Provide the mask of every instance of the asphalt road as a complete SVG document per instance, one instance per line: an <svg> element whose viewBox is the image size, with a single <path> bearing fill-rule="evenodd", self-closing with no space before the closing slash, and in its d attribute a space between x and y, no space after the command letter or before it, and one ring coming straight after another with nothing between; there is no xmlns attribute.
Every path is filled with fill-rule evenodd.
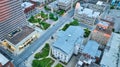
<svg viewBox="0 0 120 67"><path fill-rule="evenodd" d="M24 61L28 59L28 56L29 58L32 54L32 52L35 52L40 46L41 48L41 44L42 46L46 40L47 41L59 28L66 22L70 20L69 19L73 16L74 10L71 10L71 11L67 13L64 17L60 17L59 19L53 27L48 29L44 34L33 43L27 48L23 51L25 52L22 52L20 55L16 56L13 60L13 64L14 62L15 67L22 67L20 66L25 67L24 65Z"/></svg>

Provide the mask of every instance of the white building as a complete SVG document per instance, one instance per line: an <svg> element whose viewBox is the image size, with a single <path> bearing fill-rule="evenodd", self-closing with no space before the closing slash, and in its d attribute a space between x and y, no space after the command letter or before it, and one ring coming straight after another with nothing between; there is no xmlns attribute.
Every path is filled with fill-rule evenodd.
<svg viewBox="0 0 120 67"><path fill-rule="evenodd" d="M70 59L73 54L76 54L77 55L79 51L80 47L81 46L83 42L83 38L84 30L79 27L75 26L71 26L65 31L58 31L56 41L53 43L52 48L52 53L54 56L56 58L63 62L66 62L67 63ZM73 32L74 30L74 34Z"/></svg>
<svg viewBox="0 0 120 67"><path fill-rule="evenodd" d="M112 33L112 35L107 45L102 58L101 63L100 61L101 67L120 67L120 59L119 61L120 57L120 34L114 33Z"/></svg>
<svg viewBox="0 0 120 67"><path fill-rule="evenodd" d="M78 4L77 2L76 7L74 15L74 18L78 20L79 21L81 21L79 22L89 26L93 26L95 22L95 21L100 14L100 12L97 12L91 9L82 7L81 7L79 2Z"/></svg>

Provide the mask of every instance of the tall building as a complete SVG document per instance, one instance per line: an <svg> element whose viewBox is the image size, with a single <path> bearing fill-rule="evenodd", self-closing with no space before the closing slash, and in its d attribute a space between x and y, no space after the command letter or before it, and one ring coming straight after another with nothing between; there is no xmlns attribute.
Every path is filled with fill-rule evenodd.
<svg viewBox="0 0 120 67"><path fill-rule="evenodd" d="M9 34L7 33L9 33L14 30L16 29L24 26L27 25L27 22L24 14L22 10L20 1L18 0L0 0L0 40L6 39L5 38L5 36Z"/></svg>
<svg viewBox="0 0 120 67"><path fill-rule="evenodd" d="M1 39L0 43L6 48L4 49L7 49L13 53L15 54L19 54L24 47L28 46L31 42L37 38L37 31L29 26L26 20L25 16L21 7L21 2L18 0L0 0L0 41Z"/></svg>

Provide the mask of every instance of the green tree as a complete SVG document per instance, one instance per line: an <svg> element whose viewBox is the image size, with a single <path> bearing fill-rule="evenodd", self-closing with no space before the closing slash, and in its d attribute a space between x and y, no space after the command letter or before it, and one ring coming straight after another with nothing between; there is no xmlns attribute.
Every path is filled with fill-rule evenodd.
<svg viewBox="0 0 120 67"><path fill-rule="evenodd" d="M33 23L35 20L34 16L31 16L31 17L28 21Z"/></svg>
<svg viewBox="0 0 120 67"><path fill-rule="evenodd" d="M87 27L85 30L84 28L85 33L84 31L84 36L85 38L88 37L91 32Z"/></svg>
<svg viewBox="0 0 120 67"><path fill-rule="evenodd" d="M114 9L115 8L113 4L110 8L110 9Z"/></svg>
<svg viewBox="0 0 120 67"><path fill-rule="evenodd" d="M34 57L35 59L39 59L40 57L40 53L36 53Z"/></svg>
<svg viewBox="0 0 120 67"><path fill-rule="evenodd" d="M40 60L33 60L32 63L32 67L42 67L42 66L39 61Z"/></svg>
<svg viewBox="0 0 120 67"><path fill-rule="evenodd" d="M77 26L79 25L79 22L76 20L74 20L74 21L70 23L70 25Z"/></svg>
<svg viewBox="0 0 120 67"><path fill-rule="evenodd" d="M49 16L50 19L54 19L54 14L52 13L50 13Z"/></svg>

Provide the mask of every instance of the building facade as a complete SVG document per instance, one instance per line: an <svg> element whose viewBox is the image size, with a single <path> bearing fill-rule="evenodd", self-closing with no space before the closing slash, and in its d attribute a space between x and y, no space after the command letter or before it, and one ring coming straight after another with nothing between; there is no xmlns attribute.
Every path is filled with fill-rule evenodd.
<svg viewBox="0 0 120 67"><path fill-rule="evenodd" d="M21 7L21 2L17 0L18 1L14 0L0 0L0 40L1 40L5 39L5 36L9 34L7 33L9 33L14 30L18 28L22 27L28 24L26 21L26 19Z"/></svg>
<svg viewBox="0 0 120 67"><path fill-rule="evenodd" d="M42 6L47 4L55 0L29 0L37 6Z"/></svg>
<svg viewBox="0 0 120 67"><path fill-rule="evenodd" d="M29 18L37 13L36 6L30 2L24 2L21 4L22 10L23 10L25 15L26 15L26 18Z"/></svg>
<svg viewBox="0 0 120 67"><path fill-rule="evenodd" d="M94 25L96 20L97 20L97 18L100 14L100 12L97 12L93 10L88 8L84 8L80 6L80 3L78 3L77 2L76 7L74 14L74 19L77 19L79 22L89 26L93 26Z"/></svg>
<svg viewBox="0 0 120 67"><path fill-rule="evenodd" d="M71 3L71 1L73 0L58 0L58 5L60 9L65 10L69 10L67 9L71 8L72 1Z"/></svg>

